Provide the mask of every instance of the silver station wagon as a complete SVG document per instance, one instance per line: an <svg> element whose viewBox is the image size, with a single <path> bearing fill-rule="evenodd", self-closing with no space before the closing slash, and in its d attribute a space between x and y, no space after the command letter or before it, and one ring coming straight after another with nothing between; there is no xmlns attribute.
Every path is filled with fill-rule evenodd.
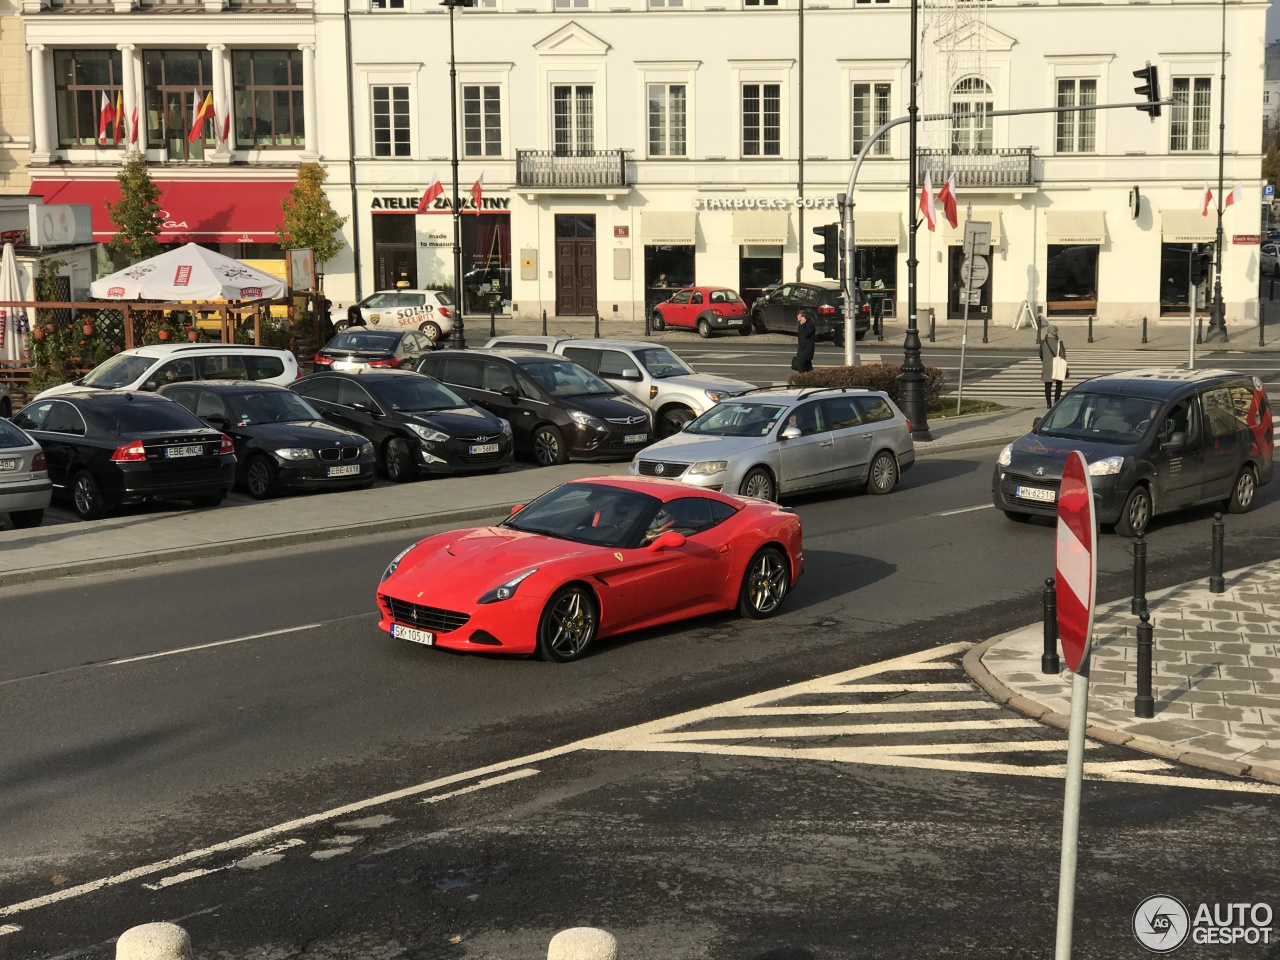
<svg viewBox="0 0 1280 960"><path fill-rule="evenodd" d="M789 494L840 485L861 485L870 493L887 494L894 488L902 472L914 465L915 453L908 420L885 393L861 389L763 389L725 400L686 425L682 431L644 449L631 461L631 474L667 478L710 489L770 500Z"/></svg>

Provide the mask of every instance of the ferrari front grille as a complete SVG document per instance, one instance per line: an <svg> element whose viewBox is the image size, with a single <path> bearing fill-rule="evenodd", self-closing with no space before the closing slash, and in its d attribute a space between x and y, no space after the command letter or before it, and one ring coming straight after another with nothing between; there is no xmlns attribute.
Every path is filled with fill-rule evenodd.
<svg viewBox="0 0 1280 960"><path fill-rule="evenodd" d="M417 604L385 596L383 598L390 610L392 617L396 622L417 627L439 633L447 633L460 628L469 621L471 615Z"/></svg>

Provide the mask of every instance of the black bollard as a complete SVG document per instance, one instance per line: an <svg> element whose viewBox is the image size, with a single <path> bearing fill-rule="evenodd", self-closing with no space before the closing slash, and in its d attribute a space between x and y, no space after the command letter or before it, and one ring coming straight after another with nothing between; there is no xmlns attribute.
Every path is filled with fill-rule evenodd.
<svg viewBox="0 0 1280 960"><path fill-rule="evenodd" d="M597 310L594 319L594 330L593 334L594 338L599 339L600 337L600 316Z"/></svg>
<svg viewBox="0 0 1280 960"><path fill-rule="evenodd" d="M1266 302L1260 302L1259 307L1259 323L1258 327L1259 335L1258 343L1259 347L1264 347L1264 333L1266 313Z"/></svg>
<svg viewBox="0 0 1280 960"><path fill-rule="evenodd" d="M1140 615L1140 622L1137 628L1137 689L1134 701L1134 717L1149 719L1154 717L1154 700L1152 694L1152 669L1153 631L1148 610L1143 610Z"/></svg>
<svg viewBox="0 0 1280 960"><path fill-rule="evenodd" d="M1196 343L1200 345L1203 341L1202 333L1203 329L1203 318L1197 317L1196 324Z"/></svg>
<svg viewBox="0 0 1280 960"><path fill-rule="evenodd" d="M930 308L929 342L936 342L936 327L935 314L934 310Z"/></svg>
<svg viewBox="0 0 1280 960"><path fill-rule="evenodd" d="M1209 591L1214 594L1221 594L1225 592L1225 580L1223 574L1225 525L1222 513L1215 513L1212 528L1212 543L1211 568L1209 582Z"/></svg>
<svg viewBox="0 0 1280 960"><path fill-rule="evenodd" d="M644 316L644 336L647 338L651 336L652 332L651 315L647 310Z"/></svg>
<svg viewBox="0 0 1280 960"><path fill-rule="evenodd" d="M1042 592L1043 634L1042 673L1056 675L1061 671L1057 647L1058 639L1055 580L1051 577L1045 580L1045 585Z"/></svg>
<svg viewBox="0 0 1280 960"><path fill-rule="evenodd" d="M1143 532L1138 530L1133 541L1133 595L1131 603L1131 612L1136 615L1147 609L1146 586L1146 573L1147 545Z"/></svg>
<svg viewBox="0 0 1280 960"><path fill-rule="evenodd" d="M876 334L878 342L883 342L884 338L884 300L881 298L878 305L877 316L877 329Z"/></svg>
<svg viewBox="0 0 1280 960"><path fill-rule="evenodd" d="M542 312L542 335L545 336L547 335L547 313L545 309Z"/></svg>
<svg viewBox="0 0 1280 960"><path fill-rule="evenodd" d="M490 316L490 327L489 336L492 338L496 336L495 316L495 312L491 307Z"/></svg>
<svg viewBox="0 0 1280 960"><path fill-rule="evenodd" d="M1148 343L1148 317L1144 315L1142 322L1142 334L1141 343L1144 344Z"/></svg>
<svg viewBox="0 0 1280 960"><path fill-rule="evenodd" d="M1088 316L1088 331L1087 342L1091 344L1094 343L1093 327L1094 317L1092 314Z"/></svg>
<svg viewBox="0 0 1280 960"><path fill-rule="evenodd" d="M989 342L988 336L989 322L989 312L984 313L982 318L983 322L983 336L982 341L984 344Z"/></svg>

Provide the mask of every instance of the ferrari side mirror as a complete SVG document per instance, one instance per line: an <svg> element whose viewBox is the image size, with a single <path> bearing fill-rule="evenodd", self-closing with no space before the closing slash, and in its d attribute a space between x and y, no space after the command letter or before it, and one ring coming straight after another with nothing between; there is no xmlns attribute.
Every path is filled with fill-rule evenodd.
<svg viewBox="0 0 1280 960"><path fill-rule="evenodd" d="M650 544L648 546L648 550L655 553L667 549L679 548L685 544L686 540L683 534L676 531L669 531L662 534Z"/></svg>

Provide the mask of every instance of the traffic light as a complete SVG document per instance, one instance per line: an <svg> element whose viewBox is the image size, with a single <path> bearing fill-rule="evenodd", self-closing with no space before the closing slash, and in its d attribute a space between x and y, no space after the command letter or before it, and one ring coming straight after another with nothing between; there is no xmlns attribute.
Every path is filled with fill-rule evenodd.
<svg viewBox="0 0 1280 960"><path fill-rule="evenodd" d="M1158 68L1148 63L1145 67L1132 72L1134 76L1142 81L1141 85L1135 88L1135 93L1147 99L1146 105L1139 105L1137 109L1148 114L1153 119L1161 116L1161 107L1159 102L1161 99L1158 75Z"/></svg>
<svg viewBox="0 0 1280 960"><path fill-rule="evenodd" d="M839 224L832 223L812 228L813 233L822 238L822 243L813 245L813 250L821 255L821 259L813 264L813 268L829 279L839 279L840 249L840 236Z"/></svg>
<svg viewBox="0 0 1280 960"><path fill-rule="evenodd" d="M1193 252L1191 259L1191 284L1198 286L1206 282L1209 278L1213 262L1213 252L1209 249Z"/></svg>

